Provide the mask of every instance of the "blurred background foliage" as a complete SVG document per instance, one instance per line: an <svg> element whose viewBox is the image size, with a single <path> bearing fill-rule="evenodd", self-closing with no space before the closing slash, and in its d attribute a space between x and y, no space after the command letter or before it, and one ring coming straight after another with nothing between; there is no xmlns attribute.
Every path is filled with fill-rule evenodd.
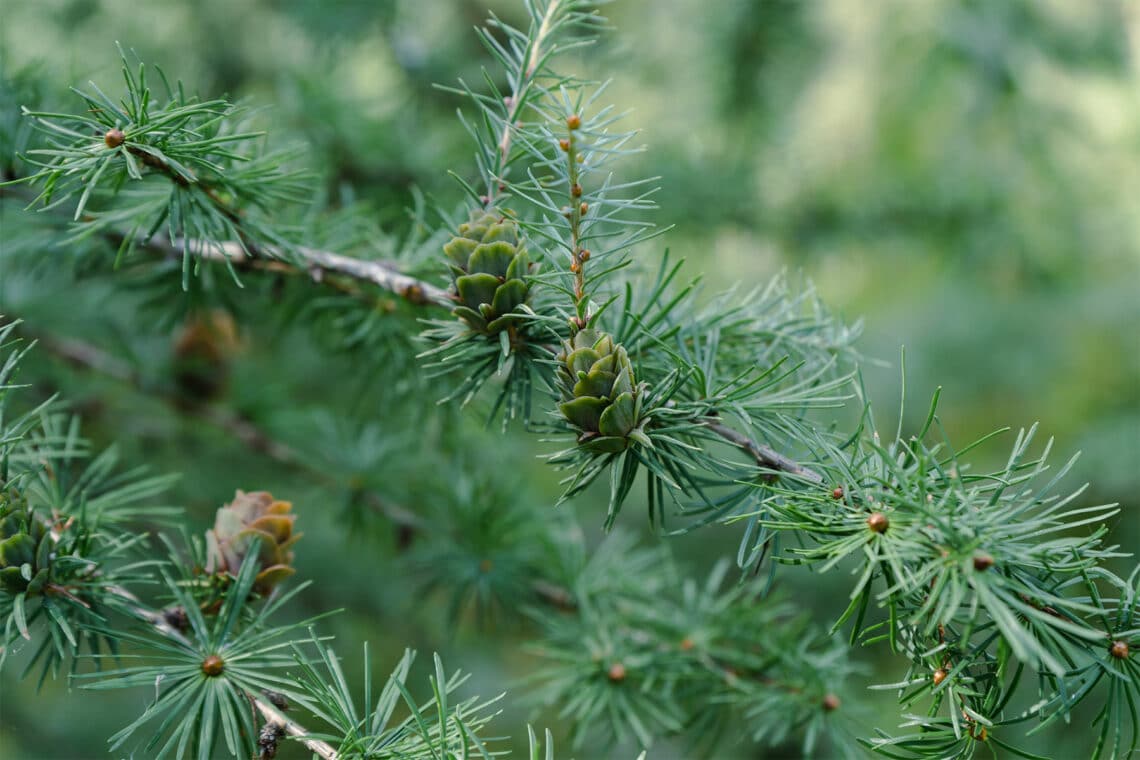
<svg viewBox="0 0 1140 760"><path fill-rule="evenodd" d="M908 416L924 416L930 392L944 385L941 412L951 438L962 445L997 427L1040 423L1061 454L1084 451L1071 480L1092 483L1087 503L1123 502L1114 539L1127 548L1140 545L1140 214L1140 6L1129 0L714 0L621 0L606 9L616 31L574 62L583 72L615 79L609 98L627 109L649 148L629 173L661 174L658 221L676 228L638 254L652 263L666 245L715 291L764 281L782 270L811 279L837 314L865 321L866 378L883 427L891 428L900 393L899 347L906 345ZM262 315L282 285L247 278L246 290L179 294L175 269L162 308L127 276L87 276L67 249L48 250L17 202L3 200L0 311L25 318L37 334L83 339L144 369L134 385L67 366L46 349L36 352L21 376L42 395L57 391L73 402L98 446L117 444L127 462L185 474L169 500L186 506L196 529L237 489L266 489L294 502L306 537L297 551L298 576L315 581L297 615L345 607L327 626L346 641L372 640L378 671L388 667L407 644L474 672L473 689L489 697L534 668L519 644L535 632L509 611L486 623L447 624L450 590L425 596L433 567L450 561L457 576L494 552L494 534L479 515L470 518L472 555L444 558L413 548L360 497L370 487L431 521L433 512L468 509L441 496L439 457L480 448L453 476L480 507L526 499L553 505L558 486L524 433L489 439L461 412L424 415L432 400L385 363L400 335L387 335L331 357L317 334ZM74 109L68 84L118 85L117 40L203 94L248 100L276 143L296 143L332 208L359 202L394 240L408 234L414 187L448 211L462 196L446 169L471 174L471 144L454 116L457 100L432 84L477 81L488 59L472 30L490 11L520 22L517 4L466 0L152 0L146 3L41 0L4 5L2 119L13 124L20 104ZM111 731L143 707L144 694L105 694L96 702L50 681L33 699L8 670L0 683L0 754L7 758L91 758ZM186 392L209 395L236 416L304 446L310 470L280 463L235 439L178 398ZM196 325L176 306L204 299L212 307L223 299L238 324L220 355L185 359ZM844 606L847 583L785 571L780 584L826 623ZM675 554L696 571L734 550L738 536L728 527L671 540ZM853 685L850 693L889 726L898 712L890 695ZM604 497L571 505L592 541L598 540ZM500 728L521 737L528 714L521 700L510 700ZM1068 735L1057 733L1036 739L1049 756L1069 757ZM875 666L874 681L890 680L905 664L887 659ZM621 520L628 530L645 531L640 510L628 509ZM303 283L290 283L286 303L312 299ZM741 744L724 757L774 757ZM531 529L509 513L496 516L509 530ZM682 756L684 749L662 746L653 757ZM538 713L538 722L558 729L556 715ZM4 171L16 168L3 144ZM322 461L324 451L353 453Z"/></svg>

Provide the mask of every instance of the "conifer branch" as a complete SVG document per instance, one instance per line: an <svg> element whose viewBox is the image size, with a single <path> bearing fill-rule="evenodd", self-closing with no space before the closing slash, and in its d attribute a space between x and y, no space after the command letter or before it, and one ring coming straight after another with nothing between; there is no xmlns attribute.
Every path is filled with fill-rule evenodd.
<svg viewBox="0 0 1140 760"><path fill-rule="evenodd" d="M286 716L263 695L255 694L246 691L245 696L259 713L269 722L277 726L285 733L294 738L322 760L337 760L338 753L326 742L311 737L309 731L302 725ZM160 634L189 647L189 642L179 630L169 623L162 613L145 607L132 592L120 586L108 587L108 592L118 595L127 601L126 611L151 625Z"/></svg>
<svg viewBox="0 0 1140 760"><path fill-rule="evenodd" d="M487 178L487 190L484 206L491 207L495 202L499 193L506 189L504 182L506 170L511 160L513 134L526 106L529 92L535 84L543 62L550 52L545 48L551 33L556 27L559 15L565 11L564 4L572 4L574 0L550 0L528 42L529 48L523 57L523 66L518 72L510 95L505 98L506 114L498 144L498 162Z"/></svg>
<svg viewBox="0 0 1140 760"><path fill-rule="evenodd" d="M234 264L247 264L269 268L273 271L281 271L281 267L292 267L293 273L305 273L316 283L324 282L326 273L331 273L376 286L394 293L417 305L454 306L454 298L444 289L400 272L393 263L381 260L367 260L302 246L293 246L283 249L270 245L250 246L234 241L221 242L177 239L171 241L157 238L145 241L148 246L173 256L180 256L185 252L198 259Z"/></svg>
<svg viewBox="0 0 1140 760"><path fill-rule="evenodd" d="M166 161L136 146L128 145L128 152L139 157L144 164L160 172L182 188L196 187L234 227L241 237L236 241L211 241L178 238L170 240L165 246L170 252L188 253L196 258L238 264L254 261L294 261L317 282L322 281L324 272L331 272L375 285L395 293L416 304L453 305L454 299L443 289L404 274L387 262L363 260L303 246L290 246L286 249L267 243L256 243L245 228L244 218L236 208L220 196L216 188L206 181L175 169Z"/></svg>
<svg viewBox="0 0 1140 760"><path fill-rule="evenodd" d="M249 420L206 404L186 404L174 394L161 392L147 384L134 368L86 342L35 332L34 337L43 348L75 366L102 374L129 385L139 392L160 398L180 414L191 414L229 434L250 448L282 464L302 469L311 477L330 485L341 485L335 478L290 446L274 438ZM422 517L368 489L362 493L370 508L388 520L396 528L413 533L420 533L426 526ZM534 597L555 608L567 610L576 607L575 597L569 589L547 579L537 578L530 583Z"/></svg>
<svg viewBox="0 0 1140 760"><path fill-rule="evenodd" d="M758 443L747 436L719 422L710 420L704 424L713 432L730 443L742 449L755 459L759 466L787 473L817 484L823 484L823 477L818 473L801 465L794 460L768 446Z"/></svg>
<svg viewBox="0 0 1140 760"><path fill-rule="evenodd" d="M309 731L297 722L287 717L276 707L263 697L258 695L247 695L260 714L269 722L277 726L287 734L302 744L313 753L323 760L336 760L339 756L334 748L322 740L312 738Z"/></svg>

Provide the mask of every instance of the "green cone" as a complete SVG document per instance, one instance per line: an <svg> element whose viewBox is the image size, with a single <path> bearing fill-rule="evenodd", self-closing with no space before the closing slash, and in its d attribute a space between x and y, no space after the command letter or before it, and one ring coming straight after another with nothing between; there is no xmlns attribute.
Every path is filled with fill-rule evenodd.
<svg viewBox="0 0 1140 760"><path fill-rule="evenodd" d="M14 496L12 502L0 503L0 587L12 594L25 593L29 596L35 596L41 592L50 575L52 553L54 545L46 525L36 517Z"/></svg>
<svg viewBox="0 0 1140 760"><path fill-rule="evenodd" d="M263 593L294 573L292 545L299 539L301 534L292 532L295 515L290 514L292 504L288 502L276 500L267 492L246 493L238 490L233 501L218 510L214 528L207 532L208 572L236 575L249 551L257 550L260 568L253 588Z"/></svg>
<svg viewBox="0 0 1140 760"><path fill-rule="evenodd" d="M474 331L489 335L497 334L518 320L519 314L515 310L527 300L528 288L525 278L530 265L516 222L495 210L473 211L469 222L459 225L458 235L444 245L454 278L455 293L459 304L452 312Z"/></svg>
<svg viewBox="0 0 1140 760"><path fill-rule="evenodd" d="M562 401L558 407L566 419L580 431L579 443L599 453L617 453L627 448L631 439L648 445L648 439L642 430L641 399L643 388L636 384L633 368L625 349L606 333L589 329L578 332L570 341L565 342L557 358L559 365L557 376Z"/></svg>

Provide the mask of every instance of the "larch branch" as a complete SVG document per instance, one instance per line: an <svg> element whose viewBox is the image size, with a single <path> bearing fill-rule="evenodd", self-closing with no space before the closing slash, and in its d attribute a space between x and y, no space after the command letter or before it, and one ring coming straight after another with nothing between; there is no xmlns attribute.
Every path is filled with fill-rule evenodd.
<svg viewBox="0 0 1140 760"><path fill-rule="evenodd" d="M709 420L704 423L710 430L728 442L740 448L750 455L759 466L792 475L817 484L823 484L823 477L818 473L801 465L792 459L715 420Z"/></svg>

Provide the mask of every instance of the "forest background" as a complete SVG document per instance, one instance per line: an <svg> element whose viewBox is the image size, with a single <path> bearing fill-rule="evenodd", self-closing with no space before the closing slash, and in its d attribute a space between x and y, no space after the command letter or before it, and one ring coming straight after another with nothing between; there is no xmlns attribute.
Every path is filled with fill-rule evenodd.
<svg viewBox="0 0 1140 760"><path fill-rule="evenodd" d="M630 108L649 150L630 163L631 176L661 175L657 221L677 226L638 252L654 262L666 247L704 274L708 291L762 282L780 271L811 280L837 315L863 321L864 373L883 427L892 429L900 392L900 346L906 346L907 393L921 400L943 385L941 411L953 441L971 441L998 426L1040 424L1060 452L1083 452L1068 482L1092 482L1086 503L1122 502L1113 539L1127 548L1140 540L1140 221L1140 6L1121 0L884 1L824 0L624 0L606 8L616 31L574 62L581 73L615 77L609 98ZM118 40L204 95L248 99L275 140L302 144L302 160L331 198L353 198L374 208L377 221L395 237L407 233L414 187L440 208L454 209L462 192L445 171L469 169L472 144L453 113L460 101L432 84L477 79L488 57L471 30L491 11L516 21L517 3L458 0L311 2L296 0L101 2L93 0L5 3L0 56L3 77L33 84L0 92L1 119L14 120L19 105L72 107L66 85L119 83ZM268 490L295 503L306 536L297 553L298 574L315 582L302 598L308 611L348 608L325 624L350 640L369 639L382 669L408 645L473 671L472 692L491 693L530 670L527 627L506 617L488 634L472 620L453 629L443 623L449 595L427 595L389 527L354 508L352 487L415 472L365 463L337 488L280 463L170 404L110 377L76 368L39 349L26 361L21 380L72 401L96 447L118 443L124 462L184 474L167 499L187 508L194 529L204 529L235 489ZM385 394L303 335L251 317L243 320L218 399L281 438L337 433L311 411L330 404L349 415L383 406ZM140 299L111 278L76 279L64 264L6 274L0 252L0 311L25 318L36 332L131 355L158 374L172 370L180 325L149 321ZM110 693L91 701L50 680L33 700L8 671L0 682L0 754L6 758L85 757L140 708L135 693ZM847 581L790 571L780 575L781 587L827 622L846 604ZM732 528L711 528L675 541L674 551L688 566L702 571L736 549ZM533 457L533 438L503 441L533 499L554 505L556 476ZM598 490L572 504L591 541L600 541L605 496ZM897 716L891 693L858 693L870 716ZM1036 738L1036 746L1062 758L1069 727ZM623 530L647 532L643 511L631 507L620 517ZM512 699L502 725L520 727L532 715ZM7 228L23 204L0 198L0 230ZM863 660L881 683L901 663ZM678 756L681 749L661 746L652 757ZM911 404L906 413L924 416L925 402ZM346 521L360 527L345 546Z"/></svg>

